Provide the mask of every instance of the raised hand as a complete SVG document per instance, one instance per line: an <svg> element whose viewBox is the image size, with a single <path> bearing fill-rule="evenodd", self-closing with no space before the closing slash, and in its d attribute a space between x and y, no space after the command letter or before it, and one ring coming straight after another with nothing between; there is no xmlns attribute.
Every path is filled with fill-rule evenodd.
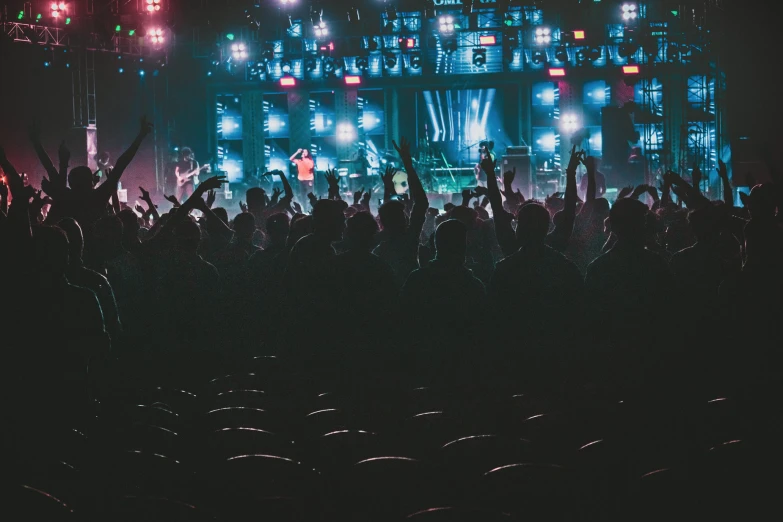
<svg viewBox="0 0 783 522"><path fill-rule="evenodd" d="M693 186L698 189L700 185L702 178L702 173L697 164L694 164L691 175L692 177Z"/></svg>
<svg viewBox="0 0 783 522"><path fill-rule="evenodd" d="M282 195L282 190L278 188L274 188L273 191L269 204L272 205L276 204L279 200L281 193Z"/></svg>
<svg viewBox="0 0 783 522"><path fill-rule="evenodd" d="M495 176L496 160L492 159L491 156L487 155L482 159L480 164L483 171L489 176Z"/></svg>
<svg viewBox="0 0 783 522"><path fill-rule="evenodd" d="M226 175L219 175L211 177L199 184L197 190L202 194L211 190L215 190L221 187L223 183L227 182Z"/></svg>
<svg viewBox="0 0 783 522"><path fill-rule="evenodd" d="M720 159L718 159L718 165L717 172L721 179L727 178L728 176L727 168L725 163Z"/></svg>
<svg viewBox="0 0 783 522"><path fill-rule="evenodd" d="M180 203L174 195L164 195L164 199L172 203L172 204L175 208L180 206Z"/></svg>
<svg viewBox="0 0 783 522"><path fill-rule="evenodd" d="M339 187L339 183L337 174L335 169L327 169L324 175L326 179L329 186L330 190L334 188Z"/></svg>
<svg viewBox="0 0 783 522"><path fill-rule="evenodd" d="M247 213L248 211L248 207L246 203L242 201L239 202L240 209L242 213Z"/></svg>
<svg viewBox="0 0 783 522"><path fill-rule="evenodd" d="M648 186L644 184L643 184L636 186L636 187L633 191L630 197L633 199L638 199L640 196L648 191Z"/></svg>
<svg viewBox="0 0 783 522"><path fill-rule="evenodd" d="M360 190L354 192L353 195L354 201L354 205L359 205L362 199L365 190L363 186Z"/></svg>
<svg viewBox="0 0 783 522"><path fill-rule="evenodd" d="M307 194L308 201L310 202L311 206L315 206L316 202L317 204L318 198L311 192Z"/></svg>
<svg viewBox="0 0 783 522"><path fill-rule="evenodd" d="M292 207L294 211L298 214L303 214L302 208L300 204L298 202L294 201L292 203Z"/></svg>
<svg viewBox="0 0 783 522"><path fill-rule="evenodd" d="M149 192L145 189L143 187L139 186L140 192L141 192L140 199L145 202L150 203L150 196Z"/></svg>
<svg viewBox="0 0 783 522"><path fill-rule="evenodd" d="M216 194L215 190L208 190L207 195L206 204L208 208L212 208L213 205L216 199Z"/></svg>
<svg viewBox="0 0 783 522"><path fill-rule="evenodd" d="M370 207L370 203L371 195L372 195L371 191L367 191L366 193L365 191L362 197L361 204L365 206L368 210Z"/></svg>
<svg viewBox="0 0 783 522"><path fill-rule="evenodd" d="M61 163L66 163L70 160L71 154L69 149L67 146L65 141L63 140L60 145L58 149L58 156Z"/></svg>
<svg viewBox="0 0 783 522"><path fill-rule="evenodd" d="M481 186L477 186L474 191L475 197L478 197L487 196L489 192L487 187Z"/></svg>
<svg viewBox="0 0 783 522"><path fill-rule="evenodd" d="M392 180L394 175L396 171L396 168L388 164L385 170L385 173L381 173L381 178L384 185L393 183Z"/></svg>
<svg viewBox="0 0 783 522"><path fill-rule="evenodd" d="M411 159L410 144L406 138L403 135L400 139L400 144L398 145L393 139L392 143L395 149L398 153L403 161L403 163L407 165L407 164Z"/></svg>
<svg viewBox="0 0 783 522"><path fill-rule="evenodd" d="M147 120L147 119L146 115L145 115L141 117L140 122L140 134L142 135L146 135L152 132L153 128L153 124Z"/></svg>
<svg viewBox="0 0 783 522"><path fill-rule="evenodd" d="M146 210L139 204L136 204L134 207L137 212L143 216L146 214Z"/></svg>
<svg viewBox="0 0 783 522"><path fill-rule="evenodd" d="M567 172L575 172L577 167L578 167L579 163L583 161L583 157L580 153L576 151L576 147L575 143L572 147L569 163L567 168Z"/></svg>
<svg viewBox="0 0 783 522"><path fill-rule="evenodd" d="M620 199L628 197L634 190L634 186L632 185L628 185L630 186L623 187L619 192L616 199Z"/></svg>
<svg viewBox="0 0 783 522"><path fill-rule="evenodd" d="M516 175L516 167L514 167L509 171L505 171L503 175L503 180L504 184L509 184L513 183L514 180Z"/></svg>

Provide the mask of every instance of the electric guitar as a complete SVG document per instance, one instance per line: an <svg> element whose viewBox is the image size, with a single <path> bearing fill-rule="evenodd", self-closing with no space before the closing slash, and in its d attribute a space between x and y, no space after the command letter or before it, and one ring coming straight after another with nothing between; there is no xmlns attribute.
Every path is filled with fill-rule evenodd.
<svg viewBox="0 0 783 522"><path fill-rule="evenodd" d="M200 172L205 170L209 171L210 167L210 163L206 163L199 168L183 173L176 173L177 181L177 187L181 187L188 183L190 179L194 176L198 175Z"/></svg>

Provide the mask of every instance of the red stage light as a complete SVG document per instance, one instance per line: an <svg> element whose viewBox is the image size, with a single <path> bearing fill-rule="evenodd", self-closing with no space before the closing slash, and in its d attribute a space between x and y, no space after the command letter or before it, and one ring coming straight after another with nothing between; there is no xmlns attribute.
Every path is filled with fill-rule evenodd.
<svg viewBox="0 0 783 522"><path fill-rule="evenodd" d="M585 38L585 31L583 30L575 30L574 32L573 30L574 39L577 40L584 40Z"/></svg>
<svg viewBox="0 0 783 522"><path fill-rule="evenodd" d="M640 70L639 66L637 65L626 65L622 67L624 75L625 74L639 74Z"/></svg>
<svg viewBox="0 0 783 522"><path fill-rule="evenodd" d="M550 67L549 72L550 77L564 77L565 75L565 69L563 68L551 68Z"/></svg>
<svg viewBox="0 0 783 522"><path fill-rule="evenodd" d="M486 35L484 36L480 36L480 45L495 45L496 43L496 37L493 35Z"/></svg>
<svg viewBox="0 0 783 522"><path fill-rule="evenodd" d="M292 87L296 85L296 79L293 77L282 77L280 80L280 85L283 87Z"/></svg>
<svg viewBox="0 0 783 522"><path fill-rule="evenodd" d="M408 38L400 37L398 40L400 48L403 49L412 49L416 47L416 39L414 38Z"/></svg>
<svg viewBox="0 0 783 522"><path fill-rule="evenodd" d="M351 76L345 76L344 80L345 80L346 85L357 85L361 84L361 77L359 76L349 75Z"/></svg>

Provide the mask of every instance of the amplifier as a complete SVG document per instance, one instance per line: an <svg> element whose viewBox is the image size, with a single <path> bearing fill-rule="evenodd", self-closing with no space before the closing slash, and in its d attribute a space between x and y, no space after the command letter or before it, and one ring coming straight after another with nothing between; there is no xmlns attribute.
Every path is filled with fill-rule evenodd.
<svg viewBox="0 0 783 522"><path fill-rule="evenodd" d="M508 146L505 152L507 156L520 155L529 155L530 151L528 146Z"/></svg>

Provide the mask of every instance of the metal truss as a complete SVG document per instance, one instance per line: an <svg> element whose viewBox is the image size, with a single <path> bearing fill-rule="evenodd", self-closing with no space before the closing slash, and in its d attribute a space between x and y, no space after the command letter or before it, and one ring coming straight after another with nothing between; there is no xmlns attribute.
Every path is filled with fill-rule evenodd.
<svg viewBox="0 0 783 522"><path fill-rule="evenodd" d="M113 34L110 40L104 42L102 38L96 33L79 34L64 28L17 22L4 22L2 25L3 33L14 42L27 43L34 45L80 48L92 51L100 51L137 56L150 56L155 49L145 44L145 39L137 37L135 38Z"/></svg>

